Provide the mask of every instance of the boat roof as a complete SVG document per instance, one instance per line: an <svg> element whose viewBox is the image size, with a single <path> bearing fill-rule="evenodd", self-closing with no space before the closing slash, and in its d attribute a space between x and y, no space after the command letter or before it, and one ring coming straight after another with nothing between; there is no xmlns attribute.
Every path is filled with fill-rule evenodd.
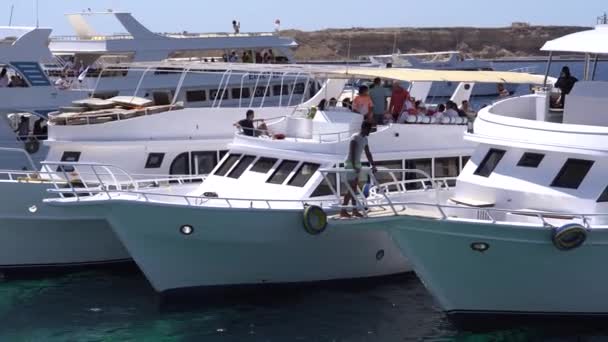
<svg viewBox="0 0 608 342"><path fill-rule="evenodd" d="M276 73L280 74L309 75L319 78L348 79L361 79L380 78L400 81L417 82L458 82L491 83L535 84L539 85L544 84L544 76L520 72L496 71L467 71L396 68L385 68L354 66L332 65L286 64L260 64L238 63L204 62L167 61L161 62L139 62L107 65L108 70L152 70L160 68L165 68L169 70L186 70L193 73L218 72L225 72L230 71L230 75L241 74Z"/></svg>
<svg viewBox="0 0 608 342"><path fill-rule="evenodd" d="M428 56L447 55L460 54L461 52L456 50L452 50L450 51L444 51L430 52L408 53L397 53L393 54L377 55L371 55L368 57L392 57L396 56L400 57L404 57L415 56L413 57L422 56Z"/></svg>
<svg viewBox="0 0 608 342"><path fill-rule="evenodd" d="M546 42L540 51L561 52L591 53L593 54L608 54L608 25L598 25L593 29L574 33Z"/></svg>
<svg viewBox="0 0 608 342"><path fill-rule="evenodd" d="M52 29L48 28L0 26L0 63L25 62L35 62L52 60L52 55L48 48L48 40L51 33Z"/></svg>

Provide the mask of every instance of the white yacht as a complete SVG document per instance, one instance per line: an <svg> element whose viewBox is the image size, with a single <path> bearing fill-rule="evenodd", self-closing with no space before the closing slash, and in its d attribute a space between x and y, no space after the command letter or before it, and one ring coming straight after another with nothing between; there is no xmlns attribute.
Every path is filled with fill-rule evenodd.
<svg viewBox="0 0 608 342"><path fill-rule="evenodd" d="M472 133L466 134L466 140L479 144L451 192L440 192L440 196L424 198L392 197L392 205L405 209L382 218L363 220L357 225L372 227L382 224L390 230L417 273L445 311L454 318L487 318L494 315L557 316L600 316L608 314L608 280L603 271L603 257L608 255L608 186L605 175L608 162L608 117L604 114L608 105L608 82L595 79L598 58L608 55L608 26L601 25L592 30L576 33L547 42L541 50L551 52L585 53L585 75L567 96L564 110L554 110L550 105L550 97L547 91L497 102L479 113Z"/></svg>
<svg viewBox="0 0 608 342"><path fill-rule="evenodd" d="M495 71L494 64L490 61L476 59L468 57L463 53L459 51L442 51L440 52L416 53L399 53L388 55L376 55L367 57L372 65L380 67L407 68L422 69L445 70L480 71ZM471 95L476 96L500 96L500 87L510 94L516 93L518 85L514 84L494 83L485 83L478 85ZM435 82L433 85L429 94L430 97L451 97L459 83L451 82Z"/></svg>
<svg viewBox="0 0 608 342"><path fill-rule="evenodd" d="M134 185L121 191L105 191L93 196L79 196L98 192L100 188L70 189L72 197L45 201L44 206L50 209L59 206L77 216L81 209L98 211L100 217L106 217L126 248L142 269L156 290L160 292L192 287L276 284L370 277L403 272L408 269L404 259L395 254L395 247L385 232L343 232L339 234L330 229L320 236L302 226L302 210L312 203L331 210L335 200L332 189L342 190L339 180L327 186L319 169L338 165L344 160L350 136L357 131L361 121L360 116L338 108L330 108L315 115L313 120L306 117L291 116L268 125L269 136L253 137L237 134L227 153L201 185L194 189L192 184L173 186L169 189L134 191ZM449 186L467 160L467 154L474 146L461 140L467 125L415 124L397 124L379 127L369 140L379 166L393 169L422 168ZM374 68L317 67L316 72L329 77L379 76L397 79L423 80L468 78L479 81L494 81L499 77L523 83L542 82L542 77L507 73L468 74L410 70L395 71L390 74ZM72 167L79 180L85 179L77 173L97 174L99 165L63 158L64 162L48 162L52 169ZM383 180L402 182L405 176L408 190L426 188L427 181L400 174ZM215 261L220 250L231 251L219 263ZM181 163L187 165L191 155L185 152ZM148 149L139 155L148 157L157 150ZM97 181L114 180L118 177L110 175ZM215 260L207 267L200 267L205 260Z"/></svg>
<svg viewBox="0 0 608 342"><path fill-rule="evenodd" d="M52 53L58 57L57 63L45 66L52 77L56 77L66 72L79 81L74 84L89 89L95 89L94 96L100 98L108 98L119 95L131 95L148 97L158 104L167 104L175 92L175 87L180 81L181 73L170 67L145 70L130 69L126 66L107 68L108 64L136 62L158 62L168 60L191 60L223 62L278 63L293 63L293 51L299 46L292 38L280 36L276 33L192 33L184 32L177 34L154 33L134 18L131 13L119 12L85 12L66 15L75 32L75 36L52 36L49 47ZM182 87L189 91L184 93L184 97L190 99L188 106L207 106L223 77L222 73L190 74L188 78L182 80ZM94 19L110 21L115 32L125 32L121 34L104 34L97 31L92 23ZM255 83L255 79L244 78L244 84ZM240 85L240 80L233 79L234 85ZM143 82L140 76L146 72Z"/></svg>

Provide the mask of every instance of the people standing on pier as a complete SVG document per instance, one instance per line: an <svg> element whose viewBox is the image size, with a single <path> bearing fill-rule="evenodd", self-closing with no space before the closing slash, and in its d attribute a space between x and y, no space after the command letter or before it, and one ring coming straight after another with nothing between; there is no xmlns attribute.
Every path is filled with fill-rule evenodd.
<svg viewBox="0 0 608 342"><path fill-rule="evenodd" d="M565 100L566 96L570 93L575 84L578 80L577 78L571 75L570 70L568 66L564 66L561 71L560 76L555 84L555 87L561 90L561 95L557 103L560 108L563 108L565 104Z"/></svg>
<svg viewBox="0 0 608 342"><path fill-rule="evenodd" d="M374 160L368 145L368 137L372 130L372 126L371 122L363 121L360 132L352 136L350 141L349 150L345 163L345 169L354 170L346 175L346 179L352 190L356 193L359 185L360 181L364 181L362 171L361 155L365 152L368 161L372 167L372 172L376 172L376 169ZM353 205L352 216L344 207L340 213L340 217L349 218L353 216L358 217L364 217L356 208L356 200L349 191L344 196L343 206L348 206L350 201Z"/></svg>
<svg viewBox="0 0 608 342"><path fill-rule="evenodd" d="M352 104L352 109L353 111L362 115L366 121L372 122L373 118L372 116L373 114L372 110L374 105L369 95L369 90L367 86L360 86L358 95L355 98Z"/></svg>
<svg viewBox="0 0 608 342"><path fill-rule="evenodd" d="M384 115L386 111L386 93L384 88L382 85L382 79L378 77L374 79L372 88L369 91L369 95L372 101L373 105L373 118L376 124L382 124Z"/></svg>

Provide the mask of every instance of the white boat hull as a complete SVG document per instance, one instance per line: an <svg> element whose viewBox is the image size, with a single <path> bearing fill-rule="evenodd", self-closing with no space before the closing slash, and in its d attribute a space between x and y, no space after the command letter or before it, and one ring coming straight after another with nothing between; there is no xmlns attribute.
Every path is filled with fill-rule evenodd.
<svg viewBox="0 0 608 342"><path fill-rule="evenodd" d="M354 231L334 230L330 223L325 232L316 236L308 234L302 225L302 210L272 210L225 208L197 208L128 201L110 201L109 217L112 227L153 286L159 292L189 288L225 286L279 284L309 282L372 277L402 273L411 270L387 231ZM195 232L188 236L181 233L180 228L184 225L191 225Z"/></svg>
<svg viewBox="0 0 608 342"><path fill-rule="evenodd" d="M604 269L608 240L608 231L603 229L592 231L584 245L572 251L560 251L552 244L552 232L551 228L531 227L518 227L485 223L442 221L410 217L400 217L390 224L395 240L413 265L416 272L447 313L459 317L486 316L492 314L525 315L603 315L608 313L608 276ZM472 243L486 243L490 248L484 252L473 250Z"/></svg>
<svg viewBox="0 0 608 342"><path fill-rule="evenodd" d="M0 209L0 269L67 267L83 265L105 264L129 261L130 257L103 217L92 211L81 211L76 214L70 208L53 206L43 203L42 199L48 196L48 184L32 183L0 182L1 193L5 194Z"/></svg>

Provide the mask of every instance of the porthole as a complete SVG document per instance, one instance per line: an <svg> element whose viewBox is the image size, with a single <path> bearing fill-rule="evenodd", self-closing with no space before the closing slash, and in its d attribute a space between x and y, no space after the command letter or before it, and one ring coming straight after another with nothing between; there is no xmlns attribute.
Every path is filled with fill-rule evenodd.
<svg viewBox="0 0 608 342"><path fill-rule="evenodd" d="M380 261L384 258L385 254L385 251L383 250L379 250L376 254L376 258L379 262Z"/></svg>
<svg viewBox="0 0 608 342"><path fill-rule="evenodd" d="M180 227L180 231L183 235L187 235L188 236L193 234L194 230L194 228L190 225L183 225Z"/></svg>
<svg viewBox="0 0 608 342"><path fill-rule="evenodd" d="M487 243L483 242L473 242L470 247L474 251L482 253L486 252L490 247L491 246Z"/></svg>

